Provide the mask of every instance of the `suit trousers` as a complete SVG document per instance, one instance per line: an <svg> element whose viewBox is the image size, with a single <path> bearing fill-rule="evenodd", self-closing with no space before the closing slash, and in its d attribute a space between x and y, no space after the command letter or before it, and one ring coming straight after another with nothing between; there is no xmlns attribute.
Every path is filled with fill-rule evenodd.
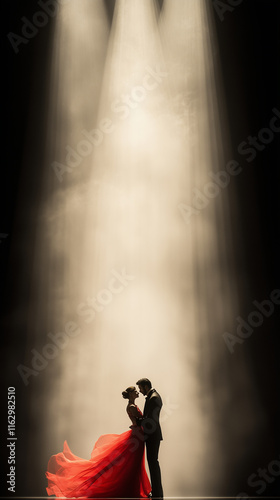
<svg viewBox="0 0 280 500"><path fill-rule="evenodd" d="M160 440L151 439L147 439L146 443L147 459L149 467L150 473L151 482L152 490L152 497L154 498L158 497L163 499L163 490L161 480L161 472L158 457L160 442Z"/></svg>

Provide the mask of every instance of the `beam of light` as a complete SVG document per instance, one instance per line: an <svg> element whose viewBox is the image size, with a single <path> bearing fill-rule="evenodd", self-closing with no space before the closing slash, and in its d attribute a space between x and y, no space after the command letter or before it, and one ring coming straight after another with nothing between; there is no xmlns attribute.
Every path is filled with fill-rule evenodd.
<svg viewBox="0 0 280 500"><path fill-rule="evenodd" d="M67 436L68 442L79 456L88 456L94 439L101 433L123 431L128 425L124 403L120 396L121 391L142 376L148 376L160 391L166 404L163 414L165 438L177 437L176 425L182 423L180 401L184 390L184 397L192 399L198 389L195 371L196 357L193 299L185 313L185 300L189 289L188 281L182 274L185 264L185 235L177 209L182 193L182 181L184 177L184 155L182 138L170 129L168 117L172 112L167 81L169 76L165 66L157 25L156 3L147 0L141 1L117 1L107 56L97 123L109 119L111 131L94 151L91 165L84 165L75 171L76 176L86 180L83 202L87 209L86 216L80 216L77 229L64 228L66 253L62 258L69 260L78 246L82 246L76 277L70 267L63 279L61 292L67 313L57 313L60 323L75 313L83 332L67 346L57 361L60 373L52 399L53 415L59 416L55 431L62 441ZM90 303L102 290L107 289L113 274L123 270L132 278L120 294L115 294L108 305L95 314L94 320L87 324L76 314L77 304L84 303L90 310ZM162 467L168 472L169 452L162 452ZM171 490L173 484L166 474L165 486ZM60 240L53 240L58 252L62 244ZM81 436L80 427L90 430ZM73 193L79 191L73 182ZM83 231L74 242L81 227Z"/></svg>
<svg viewBox="0 0 280 500"><path fill-rule="evenodd" d="M222 85L219 70L219 56L211 10L205 0L175 1L165 0L160 25L165 57L170 77L170 85L174 115L170 117L170 124L184 134L185 164L184 193L182 199L183 204L202 208L186 222L185 259L185 275L188 280L188 294L185 302L192 305L195 340L193 345L196 353L196 374L201 389L194 395L196 406L201 409L193 412L193 399L191 415L186 422L184 415L188 410L184 404L178 435L179 449L177 453L184 465L181 470L177 461L172 468L172 474L180 488L174 489L180 494L186 491L196 494L226 492L228 487L227 478L233 477L240 461L246 459L247 451L243 441L245 436L256 436L263 423L263 413L259 406L244 351L233 362L222 340L222 332L232 331L233 320L240 310L242 302L242 288L246 288L246 273L243 268L236 219L239 215L232 179L230 188L218 190L216 194L204 188L213 180L212 175L226 168L227 162L233 157L230 147ZM238 408L243 408L243 421L241 426L237 409L232 409L233 397ZM193 439L179 440L183 427L187 436L191 435ZM197 201L200 193L204 193L204 200ZM210 456L215 458L209 463Z"/></svg>
<svg viewBox="0 0 280 500"><path fill-rule="evenodd" d="M45 346L54 344L48 333L55 335L65 331L65 325L70 321L77 321L78 316L74 311L83 297L80 288L80 274L83 267L83 229L82 225L85 211L83 202L87 179L86 173L91 165L91 158L84 158L80 168L64 174L61 183L53 168L53 161L67 166L70 162L66 159L69 149L74 150L82 137L82 129L92 129L96 123L98 102L109 33L109 27L103 0L82 0L66 2L61 7L54 21L49 81L48 110L47 116L40 118L46 120L47 126L45 150L42 154L42 164L37 166L41 173L42 184L38 187L39 208L38 214L34 213L34 247L32 247L33 238L27 243L33 256L33 269L30 288L29 309L26 323L28 333L25 366L32 367L31 360L34 355L30 352L33 348L41 355ZM79 427L79 418L73 423L69 416L73 406L80 406L78 397L76 402L70 397L69 388L65 391L65 380L62 375L62 366L66 371L69 361L68 384L75 380L76 358L79 353L79 341L71 338L69 342L69 350L55 347L54 358L39 362L37 376L30 376L27 389L31 394L30 421L37 429L35 422L41 422L42 426L40 430L41 451L37 453L33 440L30 441L30 449L27 454L26 467L31 471L35 452L40 456L42 493L45 487L44 474L49 456L60 448L62 441L66 435L70 437ZM32 483L25 486L28 492L33 491L35 480L26 474L27 479ZM80 357L87 356L87 349ZM87 441L87 435L80 439ZM53 352L48 348L50 357Z"/></svg>
<svg viewBox="0 0 280 500"><path fill-rule="evenodd" d="M164 400L176 404L176 409L165 420L163 429L167 446L162 446L161 459L165 491L174 494L201 491L201 476L199 472L207 449L207 439L213 427L201 407L200 358L200 317L204 318L203 309L206 298L199 299L196 287L197 274L205 259L188 240L212 248L211 211L206 222L211 226L203 239L202 221L198 228L198 237L191 228L189 236L178 210L178 204L183 201L189 182L186 166L190 159L200 167L198 130L193 134L195 157L185 145L185 138L181 131L171 126L176 119L173 103L174 91L172 84L173 70L166 67L158 30L154 3L149 0L139 1L117 1L107 56L97 123L109 119L111 132L95 150L85 195L87 214L83 221L83 264L75 291L75 299L88 304L110 282L111 270L119 271L124 268L133 278L120 295L115 295L110 302L83 331L79 341L71 343L61 362L61 393L72 396L71 425L75 427L77 420L82 421L84 428L91 428L94 414L93 437L106 432L114 426L113 432L121 432L127 424L119 389L135 382L141 376L148 376L161 393ZM90 444L84 445L79 434L73 432L71 444L79 455L86 456L90 451ZM198 97L203 99L199 106L207 108L203 84ZM201 140L210 141L205 130ZM203 27L200 23L197 27L199 33ZM198 46L198 58L203 49ZM86 395L92 395L91 399L85 400ZM74 362L75 372L70 370Z"/></svg>
<svg viewBox="0 0 280 500"><path fill-rule="evenodd" d="M51 144L55 143L54 158L63 163L75 167L64 175L61 184L52 174L52 186L54 193L52 203L48 200L45 215L50 232L51 239L48 243L51 253L51 258L57 265L53 276L56 296L51 299L55 316L52 321L52 332L63 331L68 321L73 321L80 327L79 317L76 311L78 306L85 298L82 279L90 263L84 260L84 234L94 231L94 223L89 227L84 227L85 207L84 199L87 193L88 176L92 168L92 155L82 156L80 163L76 161L77 145L85 138L82 134L83 129L89 131L96 126L99 98L109 33L109 29L103 1L84 0L78 4L74 1L64 6L57 28L57 58L54 62L54 82L58 81L58 89L52 89L55 101L52 119L54 124L57 118L55 131L57 136L50 139ZM57 423L52 437L55 445L68 434L71 443L72 435L76 436L81 422L81 409L85 400L92 397L92 383L98 381L98 373L91 370L96 351L93 344L89 344L86 335L70 339L69 344L59 355L53 374L50 382L54 384L51 399L49 419L57 418ZM89 438L85 433L79 440L80 447L88 446ZM92 423L92 413L88 412L85 424L88 429ZM82 367L88 367L83 372Z"/></svg>
<svg viewBox="0 0 280 500"><path fill-rule="evenodd" d="M78 391L82 381L85 388L84 394L91 394L94 387L93 398L88 403L83 421L91 422L94 413L94 433L108 432L112 425L112 408L114 408L114 431L122 431L127 424L123 401L120 397L120 390L136 381L145 372L158 387L164 379L162 393L175 402L179 395L179 387L177 383L183 376L182 365L170 361L178 358L179 346L175 332L178 327L178 311L172 287L179 273L177 266L177 249L184 240L176 208L179 175L173 175L184 168L178 160L178 146L176 136L170 137L165 115L169 110L166 82L167 75L161 51L161 46L157 31L155 4L147 0L143 2L117 2L107 57L98 119L98 123L105 119L112 121L113 130L95 150L86 195L87 215L83 222L84 239L83 266L80 270L79 291L75 298L87 303L103 289L108 287L113 271L121 272L123 268L133 278L121 293L113 296L111 302L98 313L83 334L79 342L79 348L84 354L75 361L76 370L71 381L71 392L74 384ZM174 380L166 380L166 371L171 362ZM73 424L79 413L76 399L72 409ZM67 351L68 364L65 360L64 370L70 369L72 357ZM69 375L65 375L63 379L64 388L69 389ZM159 349L162 363L155 362L155 353ZM74 445L81 448L81 444L77 437ZM109 392L104 401L104 391ZM73 343L73 357L76 348ZM89 369L93 362L94 370Z"/></svg>
<svg viewBox="0 0 280 500"><path fill-rule="evenodd" d="M227 369L221 333L228 328L239 300L233 278L236 268L230 249L229 204L226 192L216 198L186 227L178 208L181 203L191 203L193 188L199 188L209 181L208 172L224 168L223 134L217 111L217 93L211 52L214 48L204 2L200 0L165 0L161 18L161 38L158 29L156 3L150 0L117 0L104 69L103 64L108 36L107 22L102 1L83 0L66 4L57 20L54 48L48 142L48 161L65 162L65 147L70 146L72 152L83 138L82 131L95 129L99 140L91 155L85 156L59 182L50 166L44 177L34 265L34 289L39 293L32 306L33 341L37 329L42 332L42 345L49 341L46 332L58 333L68 321L76 321L80 331L36 379L37 388L42 386L42 376L49 399L45 423L45 447L54 453L60 450L65 438L76 455L88 457L95 439L101 434L122 432L129 426L120 392L143 376L148 376L166 401L163 426L164 440L160 457L166 495L198 494L216 492L221 480L223 455L220 449L216 403L230 405L227 379L221 384L218 369ZM245 388L251 387L243 361L238 367ZM247 425L251 425L252 407L246 413ZM209 453L216 459L209 464ZM102 93L99 95L102 74Z"/></svg>

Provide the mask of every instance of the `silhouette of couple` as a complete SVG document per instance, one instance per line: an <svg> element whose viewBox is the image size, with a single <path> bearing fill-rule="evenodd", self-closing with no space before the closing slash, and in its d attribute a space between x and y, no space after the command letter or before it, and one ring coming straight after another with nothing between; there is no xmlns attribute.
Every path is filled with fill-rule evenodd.
<svg viewBox="0 0 280 500"><path fill-rule="evenodd" d="M161 481L161 473L158 458L159 447L162 436L159 418L162 405L162 401L160 396L147 378L141 378L136 384L141 392L146 398L143 414L134 402L140 396L135 386L128 387L122 394L123 398L128 399L126 411L131 421L130 430L119 435L115 434L102 435L95 444L89 460L82 459L73 454L65 441L63 451L50 458L46 475L48 481L47 494L59 497L76 498L80 497L89 498L163 498L163 491ZM150 483L145 467L145 443L151 481Z"/></svg>

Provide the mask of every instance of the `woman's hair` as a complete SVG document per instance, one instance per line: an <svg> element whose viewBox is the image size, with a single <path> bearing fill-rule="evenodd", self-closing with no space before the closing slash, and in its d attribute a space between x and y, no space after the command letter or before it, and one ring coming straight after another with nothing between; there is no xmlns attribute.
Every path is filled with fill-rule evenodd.
<svg viewBox="0 0 280 500"><path fill-rule="evenodd" d="M122 394L123 398L125 399L129 399L129 393L135 390L135 387L133 386L128 387L124 392L123 390Z"/></svg>

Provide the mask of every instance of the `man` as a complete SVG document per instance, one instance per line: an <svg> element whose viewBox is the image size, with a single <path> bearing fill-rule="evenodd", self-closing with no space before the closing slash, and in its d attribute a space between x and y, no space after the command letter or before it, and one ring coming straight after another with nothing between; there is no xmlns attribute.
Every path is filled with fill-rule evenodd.
<svg viewBox="0 0 280 500"><path fill-rule="evenodd" d="M145 435L147 458L150 472L152 491L152 498L163 498L163 492L161 480L161 474L158 457L160 442L163 438L159 421L159 417L162 405L162 401L160 396L155 389L153 389L150 380L146 378L142 378L136 382L141 393L146 396L146 400L144 408L143 417L138 419L138 425L142 425Z"/></svg>

